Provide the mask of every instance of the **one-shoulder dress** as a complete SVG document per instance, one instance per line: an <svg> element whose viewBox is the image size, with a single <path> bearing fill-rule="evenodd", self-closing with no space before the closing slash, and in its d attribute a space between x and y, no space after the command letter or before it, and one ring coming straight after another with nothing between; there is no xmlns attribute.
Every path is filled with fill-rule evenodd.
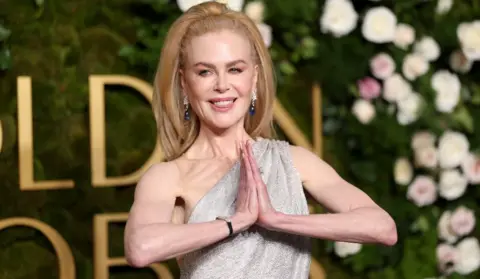
<svg viewBox="0 0 480 279"><path fill-rule="evenodd" d="M311 244L309 237L272 231L253 225L249 230L232 236L212 245L185 255L179 265L182 279L293 279L309 279ZM294 215L305 215L309 214L306 198L299 175L293 164L288 143L284 141L269 139L259 139L253 143L253 153L262 174L263 180L267 186L272 205L277 211ZM218 216L232 216L235 212L235 202L239 180L240 162L236 162L230 169L201 199L194 207L187 223L196 223L212 221Z"/></svg>

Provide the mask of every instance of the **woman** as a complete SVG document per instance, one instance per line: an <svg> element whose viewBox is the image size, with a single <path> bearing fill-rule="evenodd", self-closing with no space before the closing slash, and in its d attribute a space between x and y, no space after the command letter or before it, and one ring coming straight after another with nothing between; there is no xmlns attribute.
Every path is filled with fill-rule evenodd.
<svg viewBox="0 0 480 279"><path fill-rule="evenodd" d="M396 227L391 217L360 190L345 181L328 165L310 152L300 147L291 146L285 142L271 139L272 111L275 89L272 66L268 52L254 23L243 14L229 10L224 4L208 2L192 7L175 22L168 33L162 53L155 81L154 109L161 142L167 161L151 166L138 183L133 204L126 227L125 240L126 257L131 265L139 267L177 257L183 278L308 278L310 261L310 237L339 241L393 245L396 241ZM333 213L309 215L307 203L302 185L315 199Z"/></svg>

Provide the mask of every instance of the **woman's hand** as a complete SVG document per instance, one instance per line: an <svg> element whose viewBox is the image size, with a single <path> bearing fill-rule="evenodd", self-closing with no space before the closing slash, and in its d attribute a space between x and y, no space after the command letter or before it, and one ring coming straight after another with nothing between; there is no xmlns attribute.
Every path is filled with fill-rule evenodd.
<svg viewBox="0 0 480 279"><path fill-rule="evenodd" d="M232 218L232 224L234 227L234 232L243 231L247 229L256 222L258 215L259 209L256 183L253 177L253 171L248 157L248 151L246 145L242 144L240 148L241 159L240 174L240 178L236 201L236 212Z"/></svg>
<svg viewBox="0 0 480 279"><path fill-rule="evenodd" d="M258 213L258 217L256 221L256 224L267 229L273 229L275 223L277 219L278 213L273 207L271 203L266 184L264 183L262 178L258 167L253 154L252 147L251 143L247 143L247 147L246 148L247 152L246 157L248 158L249 170L251 170L251 175L253 178L257 192L258 204L259 208Z"/></svg>

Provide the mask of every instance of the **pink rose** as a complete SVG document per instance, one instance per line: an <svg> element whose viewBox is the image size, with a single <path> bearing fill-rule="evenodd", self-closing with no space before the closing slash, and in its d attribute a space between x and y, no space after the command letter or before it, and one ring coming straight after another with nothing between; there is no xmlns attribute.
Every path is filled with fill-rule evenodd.
<svg viewBox="0 0 480 279"><path fill-rule="evenodd" d="M438 245L436 250L437 264L440 271L445 274L449 274L453 272L456 261L457 262L458 258L458 254L456 248L450 245L446 244L441 244L439 245Z"/></svg>
<svg viewBox="0 0 480 279"><path fill-rule="evenodd" d="M378 81L370 77L367 77L357 81L357 84L360 94L361 97L366 100L370 100L376 98L380 95L381 91L381 87Z"/></svg>
<svg viewBox="0 0 480 279"><path fill-rule="evenodd" d="M450 226L453 232L459 236L463 236L467 235L472 232L475 226L476 220L475 222L475 217L473 211L463 206L460 206L453 212L450 221Z"/></svg>
<svg viewBox="0 0 480 279"><path fill-rule="evenodd" d="M396 66L394 60L388 54L384 53L379 53L371 59L370 64L370 68L373 75L377 78L382 80L392 76L396 68Z"/></svg>
<svg viewBox="0 0 480 279"><path fill-rule="evenodd" d="M417 206L421 207L432 204L436 200L437 196L437 192L435 184L432 178L428 176L422 175L418 175L408 188L407 193L407 199L413 201Z"/></svg>

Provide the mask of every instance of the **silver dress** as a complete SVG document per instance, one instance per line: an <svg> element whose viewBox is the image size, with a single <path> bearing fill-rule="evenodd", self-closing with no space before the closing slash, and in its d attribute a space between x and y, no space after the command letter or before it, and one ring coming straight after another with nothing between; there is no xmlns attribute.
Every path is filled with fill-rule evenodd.
<svg viewBox="0 0 480 279"><path fill-rule="evenodd" d="M260 227L253 226L248 230L204 248L185 255L179 265L182 279L256 279L309 279L311 245L310 238L301 236L266 230ZM280 140L259 139L253 145L253 154L262 173L263 180L267 186L272 205L276 210L287 214L308 215L308 206L299 175L292 162L288 143ZM195 206L187 223L195 223L212 221L218 216L232 216L235 212L235 201L239 179L240 162L237 162L206 194ZM228 230L226 224L224 230Z"/></svg>

